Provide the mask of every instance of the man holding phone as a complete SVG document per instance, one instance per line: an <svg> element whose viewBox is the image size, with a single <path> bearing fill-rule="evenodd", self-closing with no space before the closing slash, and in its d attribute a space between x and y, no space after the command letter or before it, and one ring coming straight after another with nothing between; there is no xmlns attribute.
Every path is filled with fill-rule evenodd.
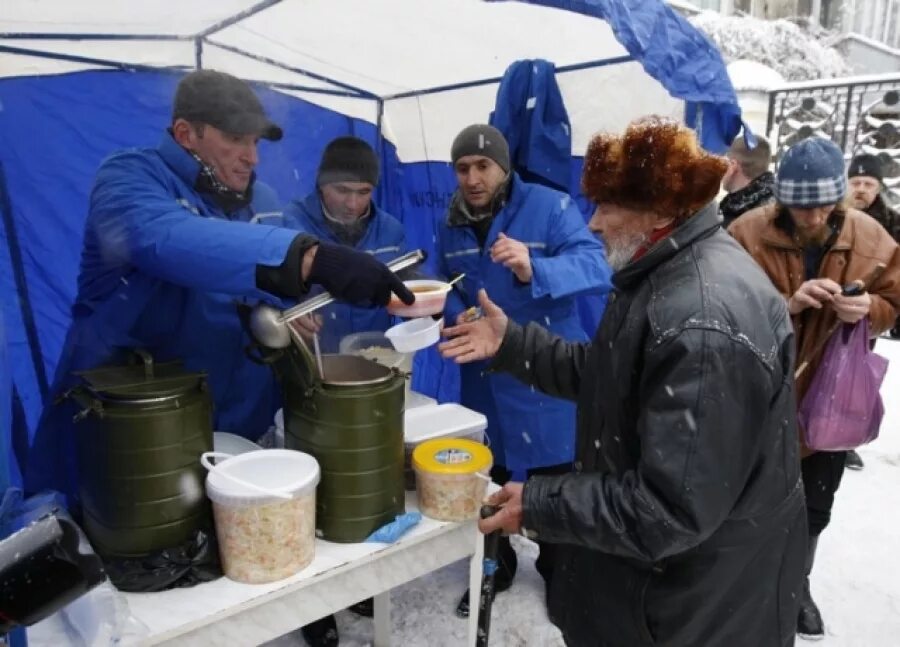
<svg viewBox="0 0 900 647"><path fill-rule="evenodd" d="M866 214L842 204L848 188L841 150L829 140L809 137L789 148L778 168L775 184L776 202L745 214L728 228L734 237L757 261L787 301L795 331L797 346L797 366L808 365L796 379L797 404L804 396L819 365L828 338L840 322L853 324L867 316L873 337L892 327L900 302L900 256L897 243L879 223ZM801 443L801 468L807 503L809 537L806 564L807 578L798 618L798 634L816 639L824 636L824 624L809 591L809 578L818 537L830 521L830 513L845 465L847 452L811 452Z"/></svg>

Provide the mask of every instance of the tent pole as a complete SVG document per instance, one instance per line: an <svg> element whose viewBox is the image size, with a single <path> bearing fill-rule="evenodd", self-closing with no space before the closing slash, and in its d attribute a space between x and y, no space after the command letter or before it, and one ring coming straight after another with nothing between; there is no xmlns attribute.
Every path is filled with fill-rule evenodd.
<svg viewBox="0 0 900 647"><path fill-rule="evenodd" d="M410 91L384 96L385 100L401 99L469 88L499 83L503 77L492 78L433 87L420 90ZM603 67L633 61L633 57L627 55L619 57L585 62L555 68L555 73L558 74L586 69Z"/></svg>
<svg viewBox="0 0 900 647"><path fill-rule="evenodd" d="M304 69L291 66L276 60L250 53L245 50L225 44L207 40L207 44L245 57L260 62L285 70L306 76L322 82L328 83L352 92L357 96L372 99L378 99L377 95L361 88L356 87Z"/></svg>
<svg viewBox="0 0 900 647"><path fill-rule="evenodd" d="M264 0L257 4L222 21L209 27L195 35L195 38L203 38L220 31L254 15L270 7L280 3L283 0Z"/></svg>
<svg viewBox="0 0 900 647"><path fill-rule="evenodd" d="M203 68L202 62L203 48L203 38L199 37L194 40L195 65L195 69L199 70Z"/></svg>
<svg viewBox="0 0 900 647"><path fill-rule="evenodd" d="M0 220L6 232L11 267L28 346L41 395L42 404L47 405L49 391L49 384L31 302L23 265L23 257L20 245L4 170L0 161Z"/></svg>
<svg viewBox="0 0 900 647"><path fill-rule="evenodd" d="M169 71L181 71L184 67L174 66L162 67L158 66L120 62L81 56L6 46L0 44L0 52L40 58L47 58L53 60L58 60L119 69L125 71L150 71L154 72Z"/></svg>

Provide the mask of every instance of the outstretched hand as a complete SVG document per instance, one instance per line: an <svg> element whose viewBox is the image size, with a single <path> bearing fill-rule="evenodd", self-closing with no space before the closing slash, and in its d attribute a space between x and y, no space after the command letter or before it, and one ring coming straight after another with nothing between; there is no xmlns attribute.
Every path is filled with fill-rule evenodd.
<svg viewBox="0 0 900 647"><path fill-rule="evenodd" d="M502 310L488 298L486 291L482 289L478 295L482 316L474 321L462 323L443 329L443 336L449 340L438 345L440 353L444 358L451 359L460 364L486 359L494 356L498 351L502 343L508 323L508 318Z"/></svg>

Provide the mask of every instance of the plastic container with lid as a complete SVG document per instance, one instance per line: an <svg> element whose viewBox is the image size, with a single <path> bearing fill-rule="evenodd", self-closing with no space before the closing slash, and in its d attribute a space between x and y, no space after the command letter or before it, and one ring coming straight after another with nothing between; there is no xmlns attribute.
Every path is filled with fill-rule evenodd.
<svg viewBox="0 0 900 647"><path fill-rule="evenodd" d="M484 443L487 420L484 415L456 403L438 404L433 399L430 403L404 411L405 476L406 490L416 490L415 472L412 467L412 455L417 445L425 441L437 438L464 438L480 443Z"/></svg>
<svg viewBox="0 0 900 647"><path fill-rule="evenodd" d="M313 561L315 542L316 488L320 479L319 465L313 457L301 452L283 449L270 449L249 452L236 456L213 452L205 453L200 461L209 471L206 482L206 491L213 504L213 512L223 570L230 579L246 583L261 583L279 580L295 574ZM221 459L218 464L212 465L211 458Z"/></svg>
<svg viewBox="0 0 900 647"><path fill-rule="evenodd" d="M427 440L417 446L413 453L413 465L416 475L416 487L420 512L426 516L443 521L464 521L476 518L483 501L489 479L488 474L493 462L491 451L482 444L468 439L452 438Z"/></svg>

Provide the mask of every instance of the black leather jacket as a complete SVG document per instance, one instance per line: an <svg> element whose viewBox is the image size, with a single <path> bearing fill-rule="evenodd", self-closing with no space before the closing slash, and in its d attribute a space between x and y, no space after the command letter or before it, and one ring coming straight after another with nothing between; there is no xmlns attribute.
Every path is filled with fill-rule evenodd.
<svg viewBox="0 0 900 647"><path fill-rule="evenodd" d="M511 323L493 364L548 393L578 400L578 434L576 474L528 479L523 494L524 526L542 541L562 544L548 602L552 615L570 645L706 647L776 646L792 644L804 562L806 531L800 478L792 373L794 340L785 302L749 255L719 225L715 205L709 205L613 277L616 289L592 344L570 344L531 323L525 329Z"/></svg>

